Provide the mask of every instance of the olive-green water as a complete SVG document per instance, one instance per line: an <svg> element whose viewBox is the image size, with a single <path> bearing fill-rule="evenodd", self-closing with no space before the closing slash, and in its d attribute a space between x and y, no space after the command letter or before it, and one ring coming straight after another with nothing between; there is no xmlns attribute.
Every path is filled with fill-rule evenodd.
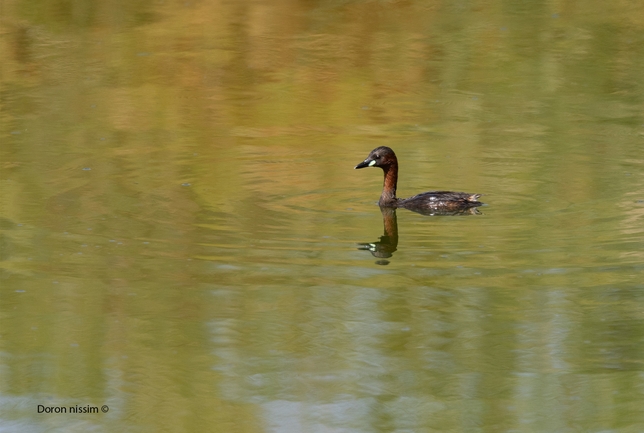
<svg viewBox="0 0 644 433"><path fill-rule="evenodd" d="M566 2L506 1L468 2L356 0L174 1L4 0L0 12L0 432L469 432L644 432L644 3L638 0ZM377 207L383 175L380 169L353 170L373 148L385 145L395 149L402 169L397 191L403 197L435 188L485 193L479 215L427 216L400 209L394 215ZM73 414L70 407L97 411Z"/></svg>

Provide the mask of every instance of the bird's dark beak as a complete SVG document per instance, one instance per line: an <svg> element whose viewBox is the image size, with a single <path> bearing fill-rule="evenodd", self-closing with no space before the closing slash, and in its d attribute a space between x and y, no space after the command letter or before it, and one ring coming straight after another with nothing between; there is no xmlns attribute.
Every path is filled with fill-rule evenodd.
<svg viewBox="0 0 644 433"><path fill-rule="evenodd" d="M353 168L355 169L359 169L371 166L376 162L374 160L366 159L366 160L360 163Z"/></svg>

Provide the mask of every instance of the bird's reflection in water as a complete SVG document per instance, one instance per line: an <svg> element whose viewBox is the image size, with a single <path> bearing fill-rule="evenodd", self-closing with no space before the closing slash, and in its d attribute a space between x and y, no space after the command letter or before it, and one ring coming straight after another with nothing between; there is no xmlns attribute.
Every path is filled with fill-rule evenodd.
<svg viewBox="0 0 644 433"><path fill-rule="evenodd" d="M381 265L385 265L389 264L388 258L390 258L397 249L398 241L398 231L396 209L389 207L380 207L383 218L384 234L381 236L379 241L372 243L360 243L358 249L363 250L369 250L373 256L380 259L375 263Z"/></svg>
<svg viewBox="0 0 644 433"><path fill-rule="evenodd" d="M380 207L383 218L384 233L377 242L371 243L360 243L357 249L370 251L373 256L379 259L375 263L379 265L387 265L390 263L389 259L397 249L398 241L398 229L396 212L396 208L388 207ZM434 209L423 212L417 212L424 215L433 216L475 215L482 214L476 207L466 209L449 211L438 209Z"/></svg>

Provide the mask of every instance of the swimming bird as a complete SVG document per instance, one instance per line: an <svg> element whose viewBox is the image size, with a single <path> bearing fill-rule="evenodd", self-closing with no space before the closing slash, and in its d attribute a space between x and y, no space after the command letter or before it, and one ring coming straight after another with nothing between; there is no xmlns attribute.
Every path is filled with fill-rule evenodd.
<svg viewBox="0 0 644 433"><path fill-rule="evenodd" d="M393 150L385 145L372 150L364 161L355 166L355 169L370 167L380 167L384 173L383 190L378 204L382 207L405 208L416 212L433 214L447 212L463 213L468 210L477 211L473 208L483 205L477 200L483 194L448 191L430 191L418 194L405 199L396 197L396 192L398 176L398 160Z"/></svg>

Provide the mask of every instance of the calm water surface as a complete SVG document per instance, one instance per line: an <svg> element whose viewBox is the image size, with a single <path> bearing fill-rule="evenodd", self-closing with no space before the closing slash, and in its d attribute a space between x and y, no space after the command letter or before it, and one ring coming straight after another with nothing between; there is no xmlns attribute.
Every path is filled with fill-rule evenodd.
<svg viewBox="0 0 644 433"><path fill-rule="evenodd" d="M638 1L566 3L514 2L335 1L69 2L13 0L2 5L0 84L0 431L279 432L644 432L644 6ZM427 216L400 209L393 215L377 208L383 176L379 169L352 170L372 149L383 144L394 148L401 164L398 193L403 197L434 188L485 193L479 215ZM93 407L100 413L37 413L39 407Z"/></svg>

